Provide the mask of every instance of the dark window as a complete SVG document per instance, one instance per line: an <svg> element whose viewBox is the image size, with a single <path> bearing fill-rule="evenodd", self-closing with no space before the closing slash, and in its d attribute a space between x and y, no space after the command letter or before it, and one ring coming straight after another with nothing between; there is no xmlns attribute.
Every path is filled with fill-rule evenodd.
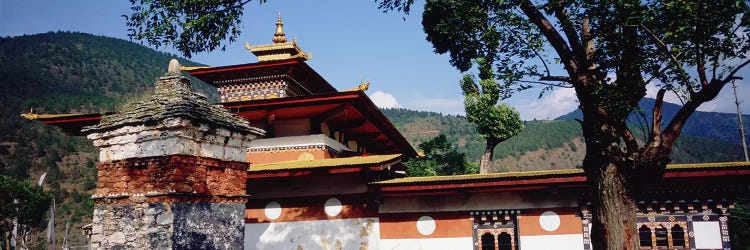
<svg viewBox="0 0 750 250"><path fill-rule="evenodd" d="M481 236L481 240L482 250L493 250L495 249L495 245L494 236L490 233L486 233Z"/></svg>
<svg viewBox="0 0 750 250"><path fill-rule="evenodd" d="M685 233L683 228L679 225L674 225L671 230L671 232L673 243L673 247L678 248L676 247L684 248L685 246Z"/></svg>
<svg viewBox="0 0 750 250"><path fill-rule="evenodd" d="M510 234L504 232L498 235L498 240L499 250L512 250L512 242Z"/></svg>
<svg viewBox="0 0 750 250"><path fill-rule="evenodd" d="M659 247L668 247L668 238L667 234L668 234L667 230L663 225L659 225L661 226L656 227L655 232L656 246Z"/></svg>
<svg viewBox="0 0 750 250"><path fill-rule="evenodd" d="M642 225L639 229L639 237L640 247L643 248L651 248L651 242L652 244L651 235L651 230L646 225Z"/></svg>

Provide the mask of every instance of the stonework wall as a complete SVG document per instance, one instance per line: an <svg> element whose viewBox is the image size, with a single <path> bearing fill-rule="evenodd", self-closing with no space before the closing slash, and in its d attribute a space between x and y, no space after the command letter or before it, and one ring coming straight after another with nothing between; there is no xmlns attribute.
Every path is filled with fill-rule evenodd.
<svg viewBox="0 0 750 250"><path fill-rule="evenodd" d="M221 204L209 203L143 203L95 205L94 222L92 230L91 243L91 249L243 249L244 222L243 203L225 203Z"/></svg>
<svg viewBox="0 0 750 250"><path fill-rule="evenodd" d="M174 219L174 215L166 209L165 204L153 203L141 203L139 204L116 204L96 205L94 209L91 242L91 249L169 249L173 247L171 238L173 230Z"/></svg>

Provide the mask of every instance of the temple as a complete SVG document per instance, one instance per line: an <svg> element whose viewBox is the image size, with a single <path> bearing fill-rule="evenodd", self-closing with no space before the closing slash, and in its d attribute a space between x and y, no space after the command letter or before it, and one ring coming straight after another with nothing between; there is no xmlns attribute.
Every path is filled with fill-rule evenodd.
<svg viewBox="0 0 750 250"><path fill-rule="evenodd" d="M403 161L417 156L417 152L365 94L368 83L343 91L338 91L306 63L312 55L302 50L295 39L288 43L280 15L270 45L244 46L259 58L257 63L188 69L172 62L166 75L159 80L155 94L107 114L55 115L24 114L29 118L60 127L70 135L86 135L100 149L99 180L94 199L95 203L92 248L108 248L309 249L476 249L521 250L544 249L591 250L590 229L591 218L585 174L579 169L426 177L410 177ZM750 185L750 162L669 165L660 184L638 197L638 246L642 249L731 249L727 219L737 195L747 192ZM222 108L206 104L205 99L191 92L186 78L177 73L177 68L218 88Z"/></svg>

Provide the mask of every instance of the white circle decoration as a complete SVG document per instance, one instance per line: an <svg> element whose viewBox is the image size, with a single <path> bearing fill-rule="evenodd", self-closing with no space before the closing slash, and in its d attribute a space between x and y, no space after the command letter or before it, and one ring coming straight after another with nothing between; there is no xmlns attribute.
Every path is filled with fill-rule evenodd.
<svg viewBox="0 0 750 250"><path fill-rule="evenodd" d="M282 208L278 202L272 201L267 204L264 210L265 215L270 219L274 220L279 218L282 212Z"/></svg>
<svg viewBox="0 0 750 250"><path fill-rule="evenodd" d="M329 216L335 216L339 215L342 210L342 203L336 198L330 198L325 202L324 207L325 213Z"/></svg>
<svg viewBox="0 0 750 250"><path fill-rule="evenodd" d="M428 235L432 234L435 230L436 226L435 222L433 218L429 216L422 216L417 220L416 227L420 234L424 235Z"/></svg>
<svg viewBox="0 0 750 250"><path fill-rule="evenodd" d="M556 213L552 211L544 211L539 218L539 223L543 230L551 232L554 231L558 229L560 225L560 218L557 213Z"/></svg>

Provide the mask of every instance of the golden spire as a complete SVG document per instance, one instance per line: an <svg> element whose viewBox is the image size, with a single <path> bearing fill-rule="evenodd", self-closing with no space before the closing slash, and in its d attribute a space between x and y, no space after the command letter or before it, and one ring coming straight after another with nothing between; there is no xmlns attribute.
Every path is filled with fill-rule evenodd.
<svg viewBox="0 0 750 250"><path fill-rule="evenodd" d="M281 15L279 12L278 18L276 24L276 30L274 34L274 36L272 40L274 43L283 43L287 42L284 31L283 30L283 24L284 26Z"/></svg>

